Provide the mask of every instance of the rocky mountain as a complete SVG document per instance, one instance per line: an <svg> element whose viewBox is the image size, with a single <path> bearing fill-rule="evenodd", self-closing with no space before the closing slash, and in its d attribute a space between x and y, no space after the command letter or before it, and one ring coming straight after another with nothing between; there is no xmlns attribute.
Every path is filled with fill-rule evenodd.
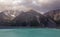
<svg viewBox="0 0 60 37"><path fill-rule="evenodd" d="M4 25L9 26L11 21L20 13L17 9L17 11L11 10L4 10L6 11L1 11L0 14L0 25L2 26L6 26ZM17 12L18 12L18 13L17 14Z"/></svg>
<svg viewBox="0 0 60 37"><path fill-rule="evenodd" d="M56 23L51 19L46 16L43 15L34 10L30 10L26 12L22 11L21 12L19 11L15 11L17 13L13 13L14 11L10 10L8 11L4 11L0 12L0 26L17 26L21 27L19 26L23 27L21 26L26 27L48 27L53 28L51 27L56 27ZM46 13L46 15L47 15L47 14ZM13 16L12 17L12 15L13 15Z"/></svg>
<svg viewBox="0 0 60 37"><path fill-rule="evenodd" d="M28 26L33 27L55 27L56 25L51 19L47 18L43 15L33 10L32 10L25 12L21 12L20 15L17 16L13 21L14 24L13 23L13 27L15 25L20 26L26 26L30 27ZM50 26L50 24L51 24L51 25Z"/></svg>
<svg viewBox="0 0 60 37"><path fill-rule="evenodd" d="M8 21L4 18L7 18L4 16L6 16L2 11L0 14L0 26L5 26L4 23L5 25Z"/></svg>
<svg viewBox="0 0 60 37"><path fill-rule="evenodd" d="M52 19L57 25L58 26L60 26L60 9L55 9L57 10L53 10L46 13L44 15L48 18Z"/></svg>
<svg viewBox="0 0 60 37"><path fill-rule="evenodd" d="M38 18L42 17L40 18L44 17L44 16L36 12L36 11L31 10L26 12L21 12L20 15L19 15L13 20L17 22L17 25L21 25L20 24L23 26L31 26L29 25L34 26L38 26L39 25L40 27L40 20L39 22L40 19Z"/></svg>

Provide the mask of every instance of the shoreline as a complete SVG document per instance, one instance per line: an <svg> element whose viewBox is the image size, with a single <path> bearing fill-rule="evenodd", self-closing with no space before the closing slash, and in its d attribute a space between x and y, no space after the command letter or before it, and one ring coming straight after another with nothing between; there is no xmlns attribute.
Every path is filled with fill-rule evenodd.
<svg viewBox="0 0 60 37"><path fill-rule="evenodd" d="M47 27L29 27L17 26L0 26L0 29L15 29L26 28L43 28L54 29L60 29L60 27L53 28Z"/></svg>

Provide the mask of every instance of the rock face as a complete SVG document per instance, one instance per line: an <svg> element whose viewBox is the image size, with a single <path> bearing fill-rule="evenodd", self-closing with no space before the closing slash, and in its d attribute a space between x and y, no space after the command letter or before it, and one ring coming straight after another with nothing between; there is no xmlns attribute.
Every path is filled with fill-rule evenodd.
<svg viewBox="0 0 60 37"><path fill-rule="evenodd" d="M58 9L50 11L45 14L47 18L49 18L54 21L57 25L56 24L57 27L60 26L60 9Z"/></svg>
<svg viewBox="0 0 60 37"><path fill-rule="evenodd" d="M11 16L15 13L14 12L13 10L6 10L1 12L0 13L0 26L10 26L11 21L15 18L15 16ZM18 14L17 12L15 15L17 16ZM20 11L15 11L18 12Z"/></svg>
<svg viewBox="0 0 60 37"><path fill-rule="evenodd" d="M15 25L19 26L23 26L34 27L56 27L56 25L51 19L47 18L43 15L33 10L31 10L27 12L23 12L13 20L13 24L14 22L13 27Z"/></svg>
<svg viewBox="0 0 60 37"><path fill-rule="evenodd" d="M46 16L43 15L33 10L30 10L30 11L24 12L22 11L22 12L17 11L17 13L19 13L19 15L15 17L13 20L11 20L13 17L11 15L6 14L5 12L8 12L8 11L4 11L0 13L0 26L19 26L20 27L21 26L22 27L23 26L23 27L50 27L51 29L52 27L56 27L56 23L50 17L48 13L45 14ZM14 11L9 11L9 12L11 12L12 15L12 12L14 12ZM15 14L15 15L17 15ZM1 16L3 16L1 17ZM8 16L7 15L8 15ZM47 15L48 15L48 16ZM10 17L11 16L11 17ZM49 16L49 17L48 16Z"/></svg>
<svg viewBox="0 0 60 37"><path fill-rule="evenodd" d="M9 26L10 25L10 21L7 19L10 18L3 13L5 12L1 12L0 15L0 26Z"/></svg>
<svg viewBox="0 0 60 37"><path fill-rule="evenodd" d="M46 18L44 16L39 13L35 12L37 11L31 10L27 12L23 12L13 20L16 21L17 24L15 25L26 26L37 26L35 27L40 26L43 24L40 23L40 19L44 18L42 17Z"/></svg>

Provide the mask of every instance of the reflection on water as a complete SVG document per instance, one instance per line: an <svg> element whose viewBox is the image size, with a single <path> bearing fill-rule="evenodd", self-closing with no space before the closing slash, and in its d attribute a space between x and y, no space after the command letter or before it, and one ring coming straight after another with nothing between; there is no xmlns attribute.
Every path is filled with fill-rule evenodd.
<svg viewBox="0 0 60 37"><path fill-rule="evenodd" d="M0 29L0 37L60 37L60 29L49 29L47 28L45 29L41 28L43 29L39 28L23 28L17 29L19 28L15 29Z"/></svg>

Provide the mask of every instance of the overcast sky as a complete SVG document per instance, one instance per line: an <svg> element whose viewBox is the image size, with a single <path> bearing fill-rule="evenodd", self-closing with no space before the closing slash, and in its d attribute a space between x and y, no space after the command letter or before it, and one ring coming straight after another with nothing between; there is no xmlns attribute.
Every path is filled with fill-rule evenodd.
<svg viewBox="0 0 60 37"><path fill-rule="evenodd" d="M60 8L60 0L0 0L0 4L7 5L13 5L13 6L17 5L21 6L22 4L22 6L31 8L40 12L44 12L43 13L47 11ZM24 9L24 8L23 7L23 9Z"/></svg>

